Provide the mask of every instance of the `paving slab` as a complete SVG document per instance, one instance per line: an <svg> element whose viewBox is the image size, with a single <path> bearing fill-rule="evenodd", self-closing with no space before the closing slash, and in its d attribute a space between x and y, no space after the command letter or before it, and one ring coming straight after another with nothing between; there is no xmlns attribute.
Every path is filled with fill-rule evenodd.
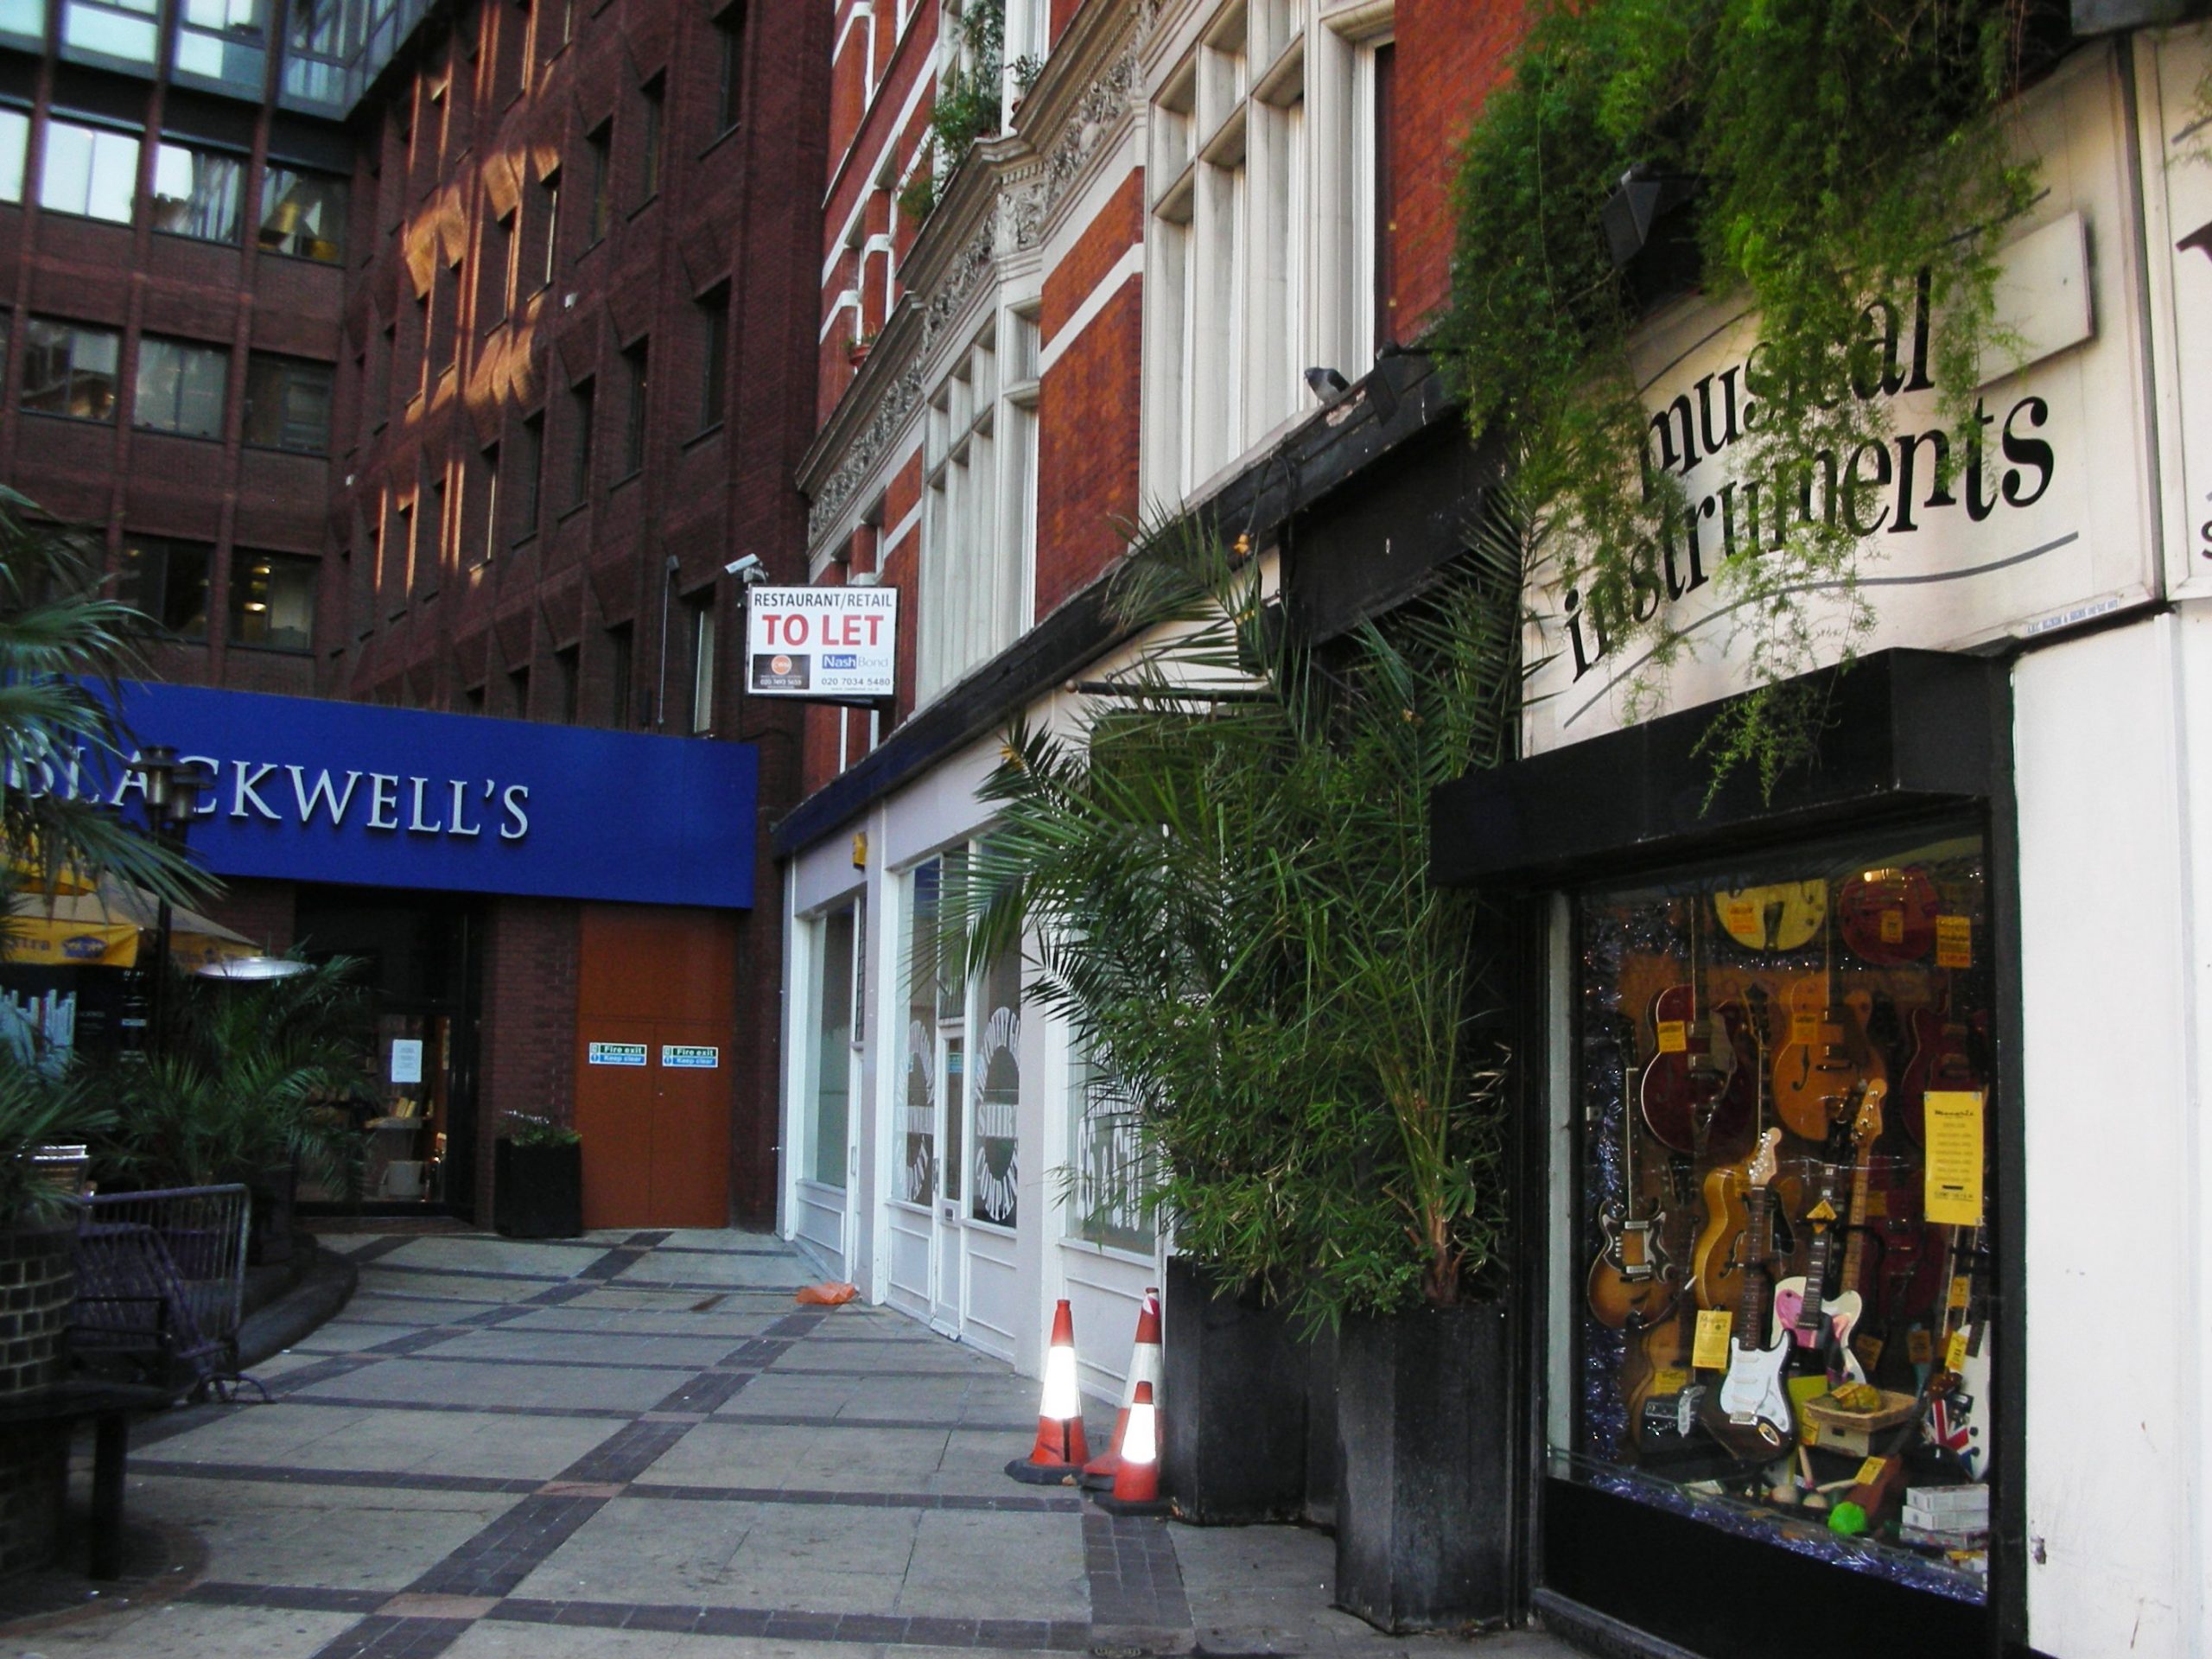
<svg viewBox="0 0 2212 1659"><path fill-rule="evenodd" d="M349 1236L360 1286L344 1313L264 1367L275 1404L194 1407L156 1418L134 1435L133 1516L197 1533L207 1554L205 1576L166 1605L118 1607L64 1627L0 1637L0 1659L325 1659L360 1651L448 1653L464 1659L965 1659L1129 1649L1135 1633L1161 1650L1325 1659L1442 1659L1446 1642L1384 1637L1328 1606L1333 1547L1318 1535L1282 1528L1203 1531L1104 1516L1073 1491L1012 1483L1002 1465L1027 1452L1036 1424L1037 1382L899 1314L852 1305L799 1319L787 1287L816 1275L797 1254L758 1234L615 1230L550 1246L467 1235ZM1520 1635L1482 1645L1481 1656L1565 1653L1544 1637ZM1104 1446L1115 1402L1089 1401L1090 1432Z"/></svg>

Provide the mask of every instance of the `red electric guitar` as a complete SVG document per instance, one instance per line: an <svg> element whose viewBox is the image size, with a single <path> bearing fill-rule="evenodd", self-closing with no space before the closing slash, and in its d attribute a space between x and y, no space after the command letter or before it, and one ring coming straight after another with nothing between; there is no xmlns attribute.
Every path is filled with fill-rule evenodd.
<svg viewBox="0 0 2212 1659"><path fill-rule="evenodd" d="M1699 906L1691 911L1692 971L1688 982L1665 988L1655 999L1649 1014L1654 1048L1639 1080L1639 1104L1645 1123L1661 1143L1676 1153L1737 1157L1750 1145L1755 1107L1751 1035L1743 1007L1733 1001L1710 1009L1701 995L1702 963ZM1706 1145L1700 1147L1696 1137L1700 1110L1706 1111Z"/></svg>
<svg viewBox="0 0 2212 1659"><path fill-rule="evenodd" d="M1914 1048L1897 1087L1897 1113L1907 1133L1916 1144L1924 1143L1924 1098L1929 1090L1976 1090L1983 1087L1973 1061L1968 1026L1954 1016L1951 1005L1952 989L1948 975L1935 1005L1914 1010L1909 1020Z"/></svg>

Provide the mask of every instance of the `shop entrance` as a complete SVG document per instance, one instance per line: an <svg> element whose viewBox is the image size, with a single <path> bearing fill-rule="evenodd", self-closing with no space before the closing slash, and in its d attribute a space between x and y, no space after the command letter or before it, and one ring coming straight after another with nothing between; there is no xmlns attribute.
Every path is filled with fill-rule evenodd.
<svg viewBox="0 0 2212 1659"><path fill-rule="evenodd" d="M465 1216L474 1211L482 921L479 906L464 896L303 885L296 891L295 936L312 958L353 957L362 963L359 981L370 993L374 1026L374 1079L365 1095L348 1104L365 1141L359 1203L370 1214L433 1209Z"/></svg>
<svg viewBox="0 0 2212 1659"><path fill-rule="evenodd" d="M575 1126L582 1138L584 1223L588 1228L639 1226L722 1227L728 1220L734 928L730 918L717 912L591 905L582 910L577 1026Z"/></svg>

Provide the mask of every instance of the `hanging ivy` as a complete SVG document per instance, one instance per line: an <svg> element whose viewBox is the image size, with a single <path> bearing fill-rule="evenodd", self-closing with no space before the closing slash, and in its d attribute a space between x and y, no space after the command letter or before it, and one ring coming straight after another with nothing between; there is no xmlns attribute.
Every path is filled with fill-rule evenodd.
<svg viewBox="0 0 2212 1659"><path fill-rule="evenodd" d="M900 211L917 226L931 215L946 185L976 140L997 131L1001 121L1001 88L1004 37L1004 0L969 0L957 19L948 15L944 26L956 29L964 48L964 65L957 61L940 81L931 112L925 151L899 196Z"/></svg>
<svg viewBox="0 0 2212 1659"><path fill-rule="evenodd" d="M1782 684L1828 658L1849 658L1874 620L1858 582L1871 546L1813 484L1866 446L1889 443L1892 397L1933 386L1945 433L1923 452L1940 486L1979 461L1988 426L1972 391L2007 341L1993 313L1997 251L2034 192L2034 168L2012 161L2005 129L2012 99L2067 41L2063 5L2043 0L1552 0L1537 9L1510 80L1490 96L1465 143L1456 184L1459 225L1452 296L1436 344L1458 379L1477 431L1508 433L1517 451L1521 492L1560 552L1551 572L1590 639L1642 667L1630 682L1630 702L1648 703L1683 647L1663 605L1662 553L1688 505L1675 460L1655 437L1630 360L1630 334L1649 307L1637 267L1616 269L1600 222L1605 202L1632 168L1685 194L1695 282L1758 316L1759 342L1745 365L1731 467L1764 485L1768 514L1716 574L1754 690L1725 706L1705 738L1716 783L1745 766L1770 789L1817 739L1821 703Z"/></svg>

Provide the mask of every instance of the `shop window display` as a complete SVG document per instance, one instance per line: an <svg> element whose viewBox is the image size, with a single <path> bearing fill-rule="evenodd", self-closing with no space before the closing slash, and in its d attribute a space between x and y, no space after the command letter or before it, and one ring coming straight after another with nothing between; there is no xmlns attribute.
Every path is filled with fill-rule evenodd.
<svg viewBox="0 0 2212 1659"><path fill-rule="evenodd" d="M1579 1268L1587 1268L1576 1326L1572 1422L1554 1418L1555 1473L1962 1602L1985 1600L1995 1293L1985 1224L1993 1109L1989 915L1983 840L1968 831L1844 842L1582 896L1578 907Z"/></svg>

